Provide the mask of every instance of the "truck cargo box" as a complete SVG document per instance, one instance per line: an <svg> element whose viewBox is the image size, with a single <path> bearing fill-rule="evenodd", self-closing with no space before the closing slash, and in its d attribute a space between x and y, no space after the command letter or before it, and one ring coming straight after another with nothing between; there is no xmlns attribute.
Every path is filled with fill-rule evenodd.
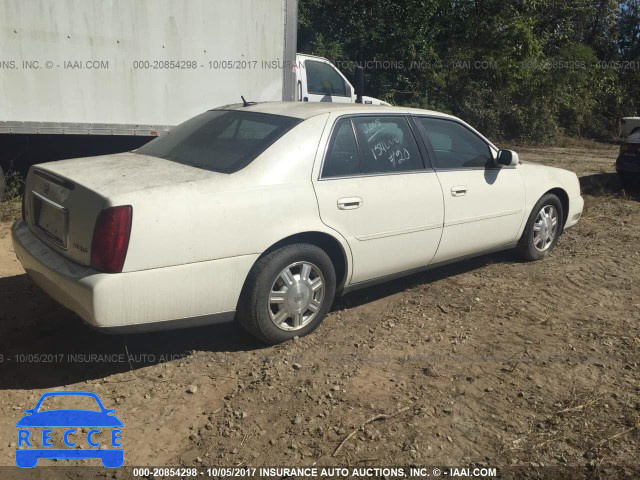
<svg viewBox="0 0 640 480"><path fill-rule="evenodd" d="M53 133L143 135L164 130L206 110L241 100L240 95L251 101L294 100L297 21L297 0L8 0L0 1L0 133Z"/></svg>

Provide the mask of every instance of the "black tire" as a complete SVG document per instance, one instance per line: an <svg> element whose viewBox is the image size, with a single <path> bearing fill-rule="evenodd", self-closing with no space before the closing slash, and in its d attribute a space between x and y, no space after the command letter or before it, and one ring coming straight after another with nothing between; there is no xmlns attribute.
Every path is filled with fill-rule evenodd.
<svg viewBox="0 0 640 480"><path fill-rule="evenodd" d="M627 191L633 191L637 190L640 186L640 174L636 174L625 172L618 172L618 177L620 181L622 188Z"/></svg>
<svg viewBox="0 0 640 480"><path fill-rule="evenodd" d="M565 213L563 210L562 204L557 196L553 194L546 194L535 205L528 219L523 233L517 245L517 251L520 257L527 261L536 261L545 258L554 249L557 242L562 233L564 224ZM554 237L550 244L543 250L536 248L534 241L534 227L537 217L541 210L547 206L551 206L556 209L558 217L557 229Z"/></svg>
<svg viewBox="0 0 640 480"><path fill-rule="evenodd" d="M249 274L242 291L236 312L236 318L246 331L263 342L269 344L276 344L307 335L315 330L321 323L330 309L334 300L336 284L335 269L329 256L320 248L309 244L291 244L278 249L266 255L258 260ZM324 295L321 304L314 317L304 326L297 330L284 330L278 327L271 318L270 311L269 295L274 284L279 278L280 273L288 267L300 262L308 262L319 270L324 278Z"/></svg>

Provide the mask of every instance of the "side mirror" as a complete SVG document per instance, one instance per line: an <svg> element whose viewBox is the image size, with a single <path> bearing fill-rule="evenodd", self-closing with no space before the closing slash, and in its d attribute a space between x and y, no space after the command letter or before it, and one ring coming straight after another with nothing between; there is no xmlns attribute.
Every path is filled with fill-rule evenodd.
<svg viewBox="0 0 640 480"><path fill-rule="evenodd" d="M496 161L500 165L514 167L520 163L519 159L519 155L514 151L510 150L499 150Z"/></svg>

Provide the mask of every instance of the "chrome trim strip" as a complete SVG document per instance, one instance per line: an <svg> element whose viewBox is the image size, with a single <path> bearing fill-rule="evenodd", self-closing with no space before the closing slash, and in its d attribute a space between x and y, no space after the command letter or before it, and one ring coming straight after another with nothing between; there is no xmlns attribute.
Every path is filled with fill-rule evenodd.
<svg viewBox="0 0 640 480"><path fill-rule="evenodd" d="M486 215L447 222L445 222L444 227L454 226L467 223L471 223L484 220L503 217L508 216L515 215L523 212L523 209L514 210L495 214L490 214Z"/></svg>
<svg viewBox="0 0 640 480"><path fill-rule="evenodd" d="M57 209L62 210L66 213L68 213L68 210L64 206L57 203L38 193L39 192L32 191L31 193L42 201Z"/></svg>
<svg viewBox="0 0 640 480"><path fill-rule="evenodd" d="M386 176L405 175L422 174L429 173L435 173L434 170L428 169L429 170L424 169L422 170L414 170L398 172L375 173L365 174L351 175L347 176L335 177L321 178L316 181L320 182L339 180L352 179L374 177Z"/></svg>
<svg viewBox="0 0 640 480"><path fill-rule="evenodd" d="M442 223L433 223L433 224L407 228L391 231L383 232L355 237L358 241L366 241L389 237L402 235L406 234L415 233L436 229L440 229L443 227Z"/></svg>

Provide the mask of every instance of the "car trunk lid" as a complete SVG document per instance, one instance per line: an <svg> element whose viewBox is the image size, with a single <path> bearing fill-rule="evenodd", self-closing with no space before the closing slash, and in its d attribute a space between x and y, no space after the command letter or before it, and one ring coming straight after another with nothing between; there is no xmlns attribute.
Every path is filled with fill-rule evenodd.
<svg viewBox="0 0 640 480"><path fill-rule="evenodd" d="M116 197L143 190L154 189L186 182L192 182L213 176L223 175L161 159L132 153L120 154L71 160L35 165L28 176L25 188L25 221L33 232L44 242L60 254L82 265L89 266L91 262L91 248L96 221L103 209L114 205L112 200Z"/></svg>

